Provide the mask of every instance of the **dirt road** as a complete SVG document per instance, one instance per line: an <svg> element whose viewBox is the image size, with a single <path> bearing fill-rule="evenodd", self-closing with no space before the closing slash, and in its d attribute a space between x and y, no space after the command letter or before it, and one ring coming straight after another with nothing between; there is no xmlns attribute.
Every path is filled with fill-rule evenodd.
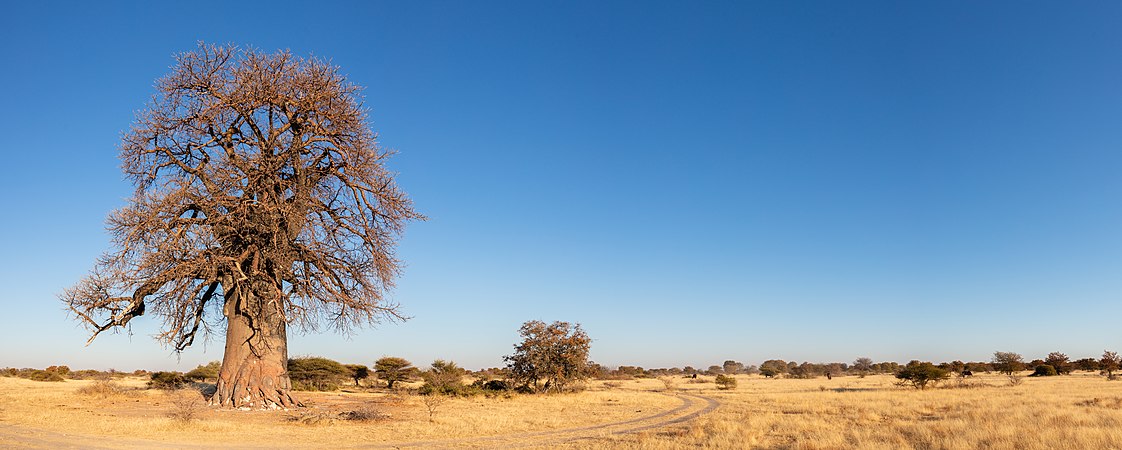
<svg viewBox="0 0 1122 450"><path fill-rule="evenodd" d="M472 438L402 442L375 443L353 447L364 449L395 448L522 448L566 444L659 429L687 423L715 410L720 405L715 399L699 395L682 393L676 396L682 403L672 409L627 420L582 427ZM64 433L21 427L0 423L0 448L48 448L113 449L128 448L163 449L167 448L186 449L214 448L214 445L137 440L113 436L98 436ZM230 447L247 448L244 444ZM272 445L264 448L278 448Z"/></svg>
<svg viewBox="0 0 1122 450"><path fill-rule="evenodd" d="M583 427L495 436L450 440L437 440L381 444L366 446L359 448L409 448L413 447L434 448L516 448L563 444L645 431L677 425L693 420L716 409L720 405L715 399L693 394L677 394L682 403L673 409L628 420Z"/></svg>

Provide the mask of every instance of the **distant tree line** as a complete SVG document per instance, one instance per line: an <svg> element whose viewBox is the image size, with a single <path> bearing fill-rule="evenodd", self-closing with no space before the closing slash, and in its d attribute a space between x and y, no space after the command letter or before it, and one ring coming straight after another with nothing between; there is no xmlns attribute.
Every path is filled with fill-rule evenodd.
<svg viewBox="0 0 1122 450"><path fill-rule="evenodd" d="M608 380L643 378L718 376L722 388L735 387L734 375L761 375L766 378L811 378L889 374L896 376L901 382L921 389L952 376L967 377L976 373L1002 373L1016 383L1023 372L1031 371L1030 376L1063 376L1077 371L1097 372L1115 381L1122 370L1122 359L1117 352L1106 351L1098 358L1072 359L1062 352L1052 352L1039 359L1028 361L1019 353L995 351L990 361L955 361L936 363L915 360L903 365L892 361L876 362L866 357L857 358L851 363L819 363L787 361L776 359L765 360L757 366L730 360L700 370L691 366L664 368L647 368L636 366L607 367L587 360L590 339L579 327L563 322L546 323L532 320L524 324L520 332L524 340L515 347L515 354L506 357L507 366L471 371L460 367L454 362L439 359L423 370L402 357L387 356L374 361L372 368L362 364L345 364L318 356L290 358L287 367L294 389L328 391L347 387L396 389L403 383L421 382L420 386L412 385L411 389L423 395L472 395L515 390L527 393L567 390L581 380L589 378ZM193 383L215 383L221 363L215 360L184 373L174 372L72 370L63 364L43 369L0 368L0 376L23 378L38 381L63 381L67 379L109 379L129 375L150 377L149 388L178 388Z"/></svg>
<svg viewBox="0 0 1122 450"><path fill-rule="evenodd" d="M862 377L867 375L882 374L896 375L904 372L906 377L913 378L912 373L927 372L922 378L929 376L933 379L919 382L924 385L937 380L943 372L948 376L969 376L975 373L990 373L995 372L1012 375L1027 370L1033 370L1035 376L1069 374L1075 371L1098 372L1112 380L1118 379L1122 360L1116 352L1107 351L1099 358L1086 358L1072 360L1060 352L1051 352L1044 358L1026 362L1020 354L1009 352L996 352L990 361L976 361L966 362L959 360L937 363L921 361L912 361L904 365L893 361L876 362L866 357L857 358L851 363L838 362L824 363L799 362L774 359L764 361L758 365L749 365L733 360L726 360L720 365L712 365L702 370L691 366L664 368L647 368L625 365L613 368L591 363L590 372L594 378L609 380L705 375L710 376L725 375L758 374L768 378L785 378L808 379L821 377L852 376Z"/></svg>

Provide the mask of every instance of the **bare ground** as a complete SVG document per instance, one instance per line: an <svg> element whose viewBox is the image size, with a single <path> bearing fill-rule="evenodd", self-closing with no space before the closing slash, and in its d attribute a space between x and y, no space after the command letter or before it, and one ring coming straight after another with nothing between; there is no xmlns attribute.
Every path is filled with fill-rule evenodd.
<svg viewBox="0 0 1122 450"><path fill-rule="evenodd" d="M649 408L635 411L634 417L590 425L482 436L372 443L366 444L323 442L333 447L352 448L505 448L549 447L566 444L579 445L629 434L679 426L713 411L720 405L715 399L694 393L660 394L677 401L676 406L651 413ZM187 439L167 440L151 440L116 434L63 431L48 424L35 425L0 419L0 448L79 448L88 449L149 448L161 449L172 448L195 449L216 448L213 440L204 444ZM234 441L222 445L228 448L258 448L305 447L306 443L271 442L267 444ZM130 416L139 419L141 415L135 410L122 410L113 417L127 420ZM75 410L75 405L55 404L57 410ZM347 395L337 395L338 404L345 404L350 401ZM210 410L206 414L228 414ZM253 415L266 415L271 413L247 413ZM94 415L102 415L96 411L87 411Z"/></svg>

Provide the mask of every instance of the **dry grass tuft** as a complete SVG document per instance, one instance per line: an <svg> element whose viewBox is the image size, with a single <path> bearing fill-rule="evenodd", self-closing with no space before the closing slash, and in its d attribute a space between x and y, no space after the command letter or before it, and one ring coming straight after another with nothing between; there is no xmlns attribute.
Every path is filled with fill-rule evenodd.
<svg viewBox="0 0 1122 450"><path fill-rule="evenodd" d="M448 442L447 447L478 445L484 447L611 449L934 449L977 449L1122 448L1122 383L1108 382L1103 375L1082 372L1065 376L1025 378L1020 386L1010 387L1005 374L978 374L959 385L953 381L926 391L894 387L892 375L806 379L767 379L739 374L737 391L718 391L712 383L694 384L680 381L674 396L665 391L661 379L629 380L610 392L598 380L584 393L545 396L517 394L511 398L450 398L431 415L421 396L388 396L380 392L352 393L304 393L299 400L313 406L286 414L302 414L282 422L285 413L212 411L204 407L188 419L189 427L167 417L168 410L177 408L173 398L162 392L142 389L146 380L137 377L114 380L127 394L102 398L77 392L94 381L43 383L13 378L0 378L0 443L17 432L64 447L95 440L108 446L129 448L228 447L232 441L246 447L359 447L373 443ZM721 405L698 419L618 436L601 430L565 433L565 438L543 437L541 432L592 427L671 410L695 395L716 399ZM504 436L502 440L469 441L490 436ZM200 394L188 391L187 395L202 403ZM630 430L649 422L628 424ZM564 442L570 436L582 438Z"/></svg>
<svg viewBox="0 0 1122 450"><path fill-rule="evenodd" d="M448 400L447 396L436 394L422 396L422 401L428 412L428 417L430 422L434 421L434 416L438 409Z"/></svg>
<svg viewBox="0 0 1122 450"><path fill-rule="evenodd" d="M205 403L201 393L195 390L187 389L181 389L170 393L170 410L168 413L168 417L182 424L187 424L197 420L199 415L205 407Z"/></svg>
<svg viewBox="0 0 1122 450"><path fill-rule="evenodd" d="M285 417L288 422L296 422L305 425L313 426L332 425L336 424L339 418L338 415L322 412L308 412L298 415Z"/></svg>
<svg viewBox="0 0 1122 450"><path fill-rule="evenodd" d="M365 405L354 410L344 412L339 414L340 419L348 421L356 421L363 422L388 420L393 416L373 406Z"/></svg>
<svg viewBox="0 0 1122 450"><path fill-rule="evenodd" d="M1110 398L1102 398L1096 397L1091 399L1078 402L1075 404L1079 406L1099 407L1113 409L1122 409L1122 397Z"/></svg>
<svg viewBox="0 0 1122 450"><path fill-rule="evenodd" d="M100 398L106 398L122 394L125 390L122 386L110 380L98 380L90 384L83 386L77 389L78 394Z"/></svg>

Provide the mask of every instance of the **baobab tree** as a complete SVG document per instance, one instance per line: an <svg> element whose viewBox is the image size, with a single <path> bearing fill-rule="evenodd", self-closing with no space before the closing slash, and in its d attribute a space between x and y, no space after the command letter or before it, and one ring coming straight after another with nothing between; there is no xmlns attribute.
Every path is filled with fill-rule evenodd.
<svg viewBox="0 0 1122 450"><path fill-rule="evenodd" d="M394 250L407 222L423 219L384 164L391 153L377 146L357 86L346 81L337 67L318 59L201 43L196 50L179 55L170 73L157 81L155 97L124 136L119 152L124 172L136 187L134 196L106 219L114 248L100 257L89 275L59 295L73 313L93 331L89 343L101 332L127 326L134 317L152 313L164 322L157 340L179 352L189 347L201 333L225 330L224 355L212 404L240 408L268 409L295 406L286 369L288 326L310 331L325 323L340 330L404 317L386 297L401 269Z"/></svg>

